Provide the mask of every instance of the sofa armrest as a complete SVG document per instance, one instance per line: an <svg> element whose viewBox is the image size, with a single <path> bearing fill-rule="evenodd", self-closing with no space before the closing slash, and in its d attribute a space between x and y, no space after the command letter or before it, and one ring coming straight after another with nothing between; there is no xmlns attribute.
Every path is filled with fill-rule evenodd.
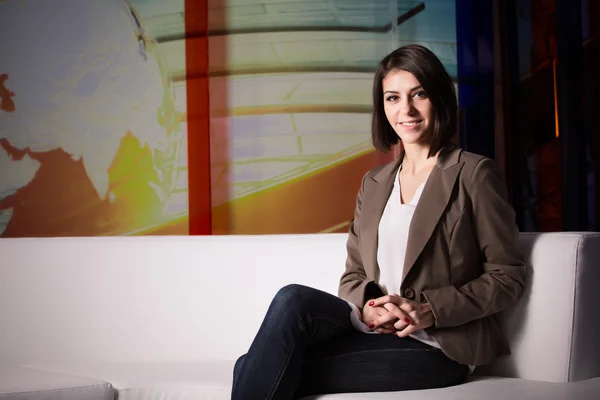
<svg viewBox="0 0 600 400"><path fill-rule="evenodd" d="M498 359L487 366L478 369L477 374L496 375L557 382L577 381L600 376L600 313L596 309L600 302L600 233L561 232L557 233L521 233L521 243L529 265L525 293L516 306L499 314L499 321L509 340L512 354Z"/></svg>

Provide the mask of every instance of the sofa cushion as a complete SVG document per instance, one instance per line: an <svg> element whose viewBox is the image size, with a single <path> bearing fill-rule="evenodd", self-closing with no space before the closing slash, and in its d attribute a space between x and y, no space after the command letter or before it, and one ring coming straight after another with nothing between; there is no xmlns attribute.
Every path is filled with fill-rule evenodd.
<svg viewBox="0 0 600 400"><path fill-rule="evenodd" d="M433 400L482 400L505 400L509 399L522 400L589 400L598 399L598 392L600 388L600 378L586 381L563 383L533 381L515 378L489 377L474 377L472 381L464 384L447 388L415 391L376 393L342 394L314 396L302 400Z"/></svg>
<svg viewBox="0 0 600 400"><path fill-rule="evenodd" d="M67 373L72 373L76 371L80 375L109 381L115 389L119 400L132 400L136 399L153 400L225 400L230 398L231 392L233 361L216 361L212 362L150 363L100 363L57 365L40 364L39 368Z"/></svg>
<svg viewBox="0 0 600 400"><path fill-rule="evenodd" d="M110 381L118 392L118 400L230 400L233 362L219 362L180 363L141 363L103 364L53 367L57 370L68 372L76 370L80 374ZM600 389L600 378L586 381L567 383L557 383L498 377L473 377L471 381L464 384L448 388L417 391L324 395L308 397L304 400L360 400L364 399L385 400L481 400L531 399L558 400L581 400L596 399Z"/></svg>
<svg viewBox="0 0 600 400"><path fill-rule="evenodd" d="M47 371L30 368L6 366L0 366L0 400L41 400L45 399L60 400L114 400L114 390L110 383L102 380L61 373Z"/></svg>

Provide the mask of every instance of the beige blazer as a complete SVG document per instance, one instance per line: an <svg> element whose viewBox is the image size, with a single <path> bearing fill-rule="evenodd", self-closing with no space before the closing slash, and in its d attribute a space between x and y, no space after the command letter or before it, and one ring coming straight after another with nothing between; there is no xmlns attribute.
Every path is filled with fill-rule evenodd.
<svg viewBox="0 0 600 400"><path fill-rule="evenodd" d="M464 151L451 144L441 154L426 183L411 222L400 291L403 297L420 302L429 302L435 317L435 325L425 331L440 343L442 351L450 358L466 365L483 365L496 357L510 352L507 342L495 319L494 314L516 303L523 292L526 268L519 242L514 210L508 202L505 184L493 160ZM377 260L378 225L393 186L395 177L404 154L396 161L373 169L364 176L357 199L354 217L349 230L346 267L340 281L339 296L362 308L370 295L366 289L373 286L380 276Z"/></svg>

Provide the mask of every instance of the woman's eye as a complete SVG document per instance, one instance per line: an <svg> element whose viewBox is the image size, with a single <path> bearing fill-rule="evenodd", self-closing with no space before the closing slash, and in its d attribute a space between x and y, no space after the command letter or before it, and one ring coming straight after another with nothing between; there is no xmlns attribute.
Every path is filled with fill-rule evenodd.
<svg viewBox="0 0 600 400"><path fill-rule="evenodd" d="M427 96L427 94L423 91L420 91L416 92L413 96L413 97L418 98L426 98Z"/></svg>
<svg viewBox="0 0 600 400"><path fill-rule="evenodd" d="M393 101L397 100L397 96L393 95L389 96L385 99L388 101Z"/></svg>

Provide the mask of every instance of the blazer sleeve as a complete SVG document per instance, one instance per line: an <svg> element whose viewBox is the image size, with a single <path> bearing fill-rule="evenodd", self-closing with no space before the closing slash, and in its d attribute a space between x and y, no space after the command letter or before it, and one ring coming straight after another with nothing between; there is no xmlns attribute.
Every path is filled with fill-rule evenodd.
<svg viewBox="0 0 600 400"><path fill-rule="evenodd" d="M515 219L515 212L508 200L506 185L495 164L491 159L485 158L476 165L473 173L469 190L471 199L473 227L482 257L482 265L483 273L477 278L460 287L452 286L431 290L426 290L422 294L431 306L435 319L435 328L455 327L496 313L507 307L514 305L523 293L526 274L526 267L519 241L519 234Z"/></svg>
<svg viewBox="0 0 600 400"><path fill-rule="evenodd" d="M364 187L368 174L366 174L362 180L359 192L357 196L355 209L353 218L350 225L348 238L346 244L347 254L345 266L345 270L341 277L338 292L339 297L357 306L361 310L368 299L379 297L385 295L378 285L372 280L367 279L359 249L359 225L364 194Z"/></svg>

